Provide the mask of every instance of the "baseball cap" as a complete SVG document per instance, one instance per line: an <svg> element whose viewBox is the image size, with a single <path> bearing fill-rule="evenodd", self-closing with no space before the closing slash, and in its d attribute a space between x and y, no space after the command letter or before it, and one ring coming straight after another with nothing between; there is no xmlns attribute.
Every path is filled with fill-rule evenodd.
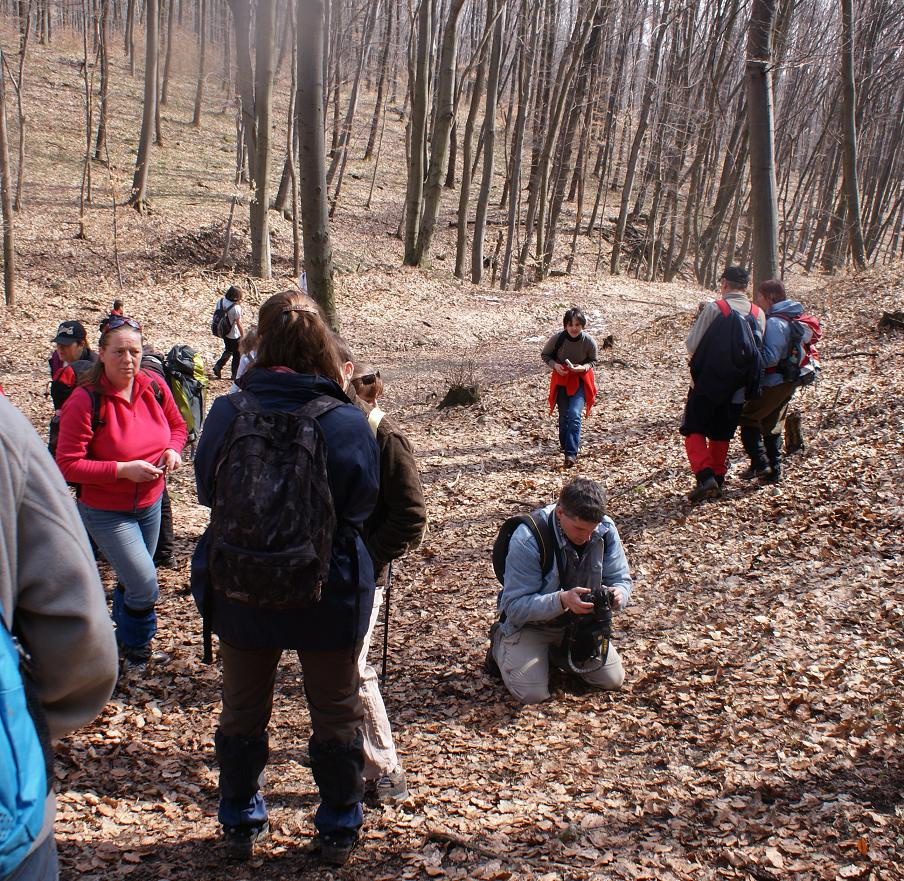
<svg viewBox="0 0 904 881"><path fill-rule="evenodd" d="M59 325L56 336L52 340L54 343L66 345L82 341L86 339L86 332L84 327L79 321L66 321Z"/></svg>

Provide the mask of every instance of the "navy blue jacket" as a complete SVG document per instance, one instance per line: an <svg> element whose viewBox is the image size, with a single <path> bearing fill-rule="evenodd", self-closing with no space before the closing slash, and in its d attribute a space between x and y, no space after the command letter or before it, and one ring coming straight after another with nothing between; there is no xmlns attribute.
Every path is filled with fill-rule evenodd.
<svg viewBox="0 0 904 881"><path fill-rule="evenodd" d="M333 544L330 571L320 602L310 608L294 611L271 611L235 604L211 589L213 604L212 630L223 640L240 649L270 648L327 650L350 647L363 638L368 625L375 591L372 563L361 535L361 527L376 505L379 487L379 450L365 417L332 380L317 376L253 368L243 379L242 387L256 396L264 409L292 410L325 393L344 403L318 418L327 444L327 472L338 524ZM216 469L225 435L237 413L228 395L216 399L205 421L195 460L196 483L199 503L211 506ZM193 597L202 612L207 583L209 530L204 531L193 556L191 580Z"/></svg>

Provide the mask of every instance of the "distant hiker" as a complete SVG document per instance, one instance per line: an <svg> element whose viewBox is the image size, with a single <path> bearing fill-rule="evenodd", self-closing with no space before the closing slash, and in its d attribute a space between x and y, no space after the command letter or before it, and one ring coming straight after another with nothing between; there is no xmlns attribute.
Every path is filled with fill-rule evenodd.
<svg viewBox="0 0 904 881"><path fill-rule="evenodd" d="M58 877L56 844L53 833L55 797L50 744L95 719L111 694L117 677L116 647L95 562L69 491L34 429L12 404L0 395L0 472L3 476L0 501L0 715L0 876L18 881L51 881ZM6 631L15 636L31 662L21 665ZM37 697L37 706L26 707L23 678ZM34 712L47 727L35 725Z"/></svg>
<svg viewBox="0 0 904 881"><path fill-rule="evenodd" d="M268 811L260 787L268 756L268 734L277 666L284 649L298 652L311 719L310 760L321 801L314 817L323 861L339 865L347 860L363 823L364 763L362 740L364 713L358 689L358 655L369 624L374 592L373 567L362 536L362 526L375 507L379 486L379 449L364 415L343 392L339 358L332 333L309 298L292 291L272 295L260 308L257 357L237 393L219 397L210 409L196 454L195 469L199 503L211 507L211 519L192 560L192 593L204 619L206 650L211 630L219 636L223 707L214 741L220 772L219 819L227 852L235 858L250 858L255 841L268 831Z"/></svg>
<svg viewBox="0 0 904 881"><path fill-rule="evenodd" d="M100 320L99 327L100 334L105 331L110 320L117 317L122 317L124 314L124 302L120 299L114 299L110 311L107 316L106 316Z"/></svg>
<svg viewBox="0 0 904 881"><path fill-rule="evenodd" d="M227 360L231 360L231 377L233 382L237 377L240 358L239 347L239 341L243 335L241 303L243 299L243 292L237 286L230 286L225 295L219 299L212 320L211 329L214 335L223 339L224 349L222 356L214 364L213 373L216 378L221 379L221 371Z"/></svg>
<svg viewBox="0 0 904 881"><path fill-rule="evenodd" d="M549 408L559 407L559 438L566 468L574 467L580 446L583 409L588 413L595 402L597 393L593 368L597 357L597 345L593 337L585 332L586 318L582 310L574 306L565 312L563 320L564 330L551 336L541 350L541 359L552 369L549 396Z"/></svg>
<svg viewBox="0 0 904 881"><path fill-rule="evenodd" d="M625 609L631 594L632 582L626 557L614 522L606 514L606 494L600 485L588 478L575 478L562 489L558 501L529 515L533 524L521 523L507 536L508 546L502 550L503 586L498 598L500 617L491 632L491 657L508 691L523 704L539 703L550 698L549 679L550 659L564 669L570 658L582 663L568 665L585 683L597 688L617 691L624 681L624 671L618 652L608 642L608 635L595 628L599 616ZM572 637L583 635L606 644L588 647L580 658L573 657L575 649Z"/></svg>
<svg viewBox="0 0 904 881"><path fill-rule="evenodd" d="M158 594L158 582L152 557L158 540L162 497L166 475L182 466L181 453L186 441L186 426L166 384L140 370L142 339L140 324L130 317L112 317L99 343L99 360L85 376L62 410L56 460L66 480L80 485L78 508L85 526L120 580L113 594L112 615L121 652L127 663L141 668L152 657L151 643L157 629L155 606ZM160 652L155 660L166 660Z"/></svg>
<svg viewBox="0 0 904 881"><path fill-rule="evenodd" d="M685 439L685 449L697 483L687 498L692 502L719 497L727 469L727 455L730 442L737 428L745 399L758 396L762 367L760 351L765 320L762 310L750 303L745 293L749 279L747 270L739 266L728 266L722 274L720 287L721 299L704 303L686 341L690 357L691 387L688 393L680 430Z"/></svg>
<svg viewBox="0 0 904 881"><path fill-rule="evenodd" d="M59 414L65 402L77 386L80 376L88 370L98 359L97 353L91 350L88 344L86 330L79 321L64 321L59 325L56 336L52 340L56 345L55 352L59 365L52 373L50 388L50 394L55 412L50 424L48 445L51 455L55 453L59 429Z"/></svg>
<svg viewBox="0 0 904 881"><path fill-rule="evenodd" d="M239 365L233 385L229 388L229 393L233 393L239 390L239 386L236 384L241 377L247 373L253 363L256 356L256 351L259 340L258 325L252 323L239 341L239 349L241 356Z"/></svg>
<svg viewBox="0 0 904 881"><path fill-rule="evenodd" d="M785 420L790 402L798 386L813 380L819 368L818 357L813 345L822 337L819 322L812 316L805 315L803 306L795 300L787 299L783 283L775 278L760 283L757 300L766 311L766 324L763 339L763 357L765 372L761 397L745 403L740 419L740 436L751 465L740 474L743 479L757 478L762 483L778 483L782 476L782 443Z"/></svg>
<svg viewBox="0 0 904 881"><path fill-rule="evenodd" d="M363 733L365 787L376 801L382 803L406 798L408 794L406 776L396 750L391 727L380 690L377 672L368 662L368 653L381 605L391 599L387 593L390 564L408 550L419 546L426 526L426 506L417 466L410 443L394 422L386 415L376 402L385 388L378 369L356 360L343 339L337 337L339 352L352 388L350 395L365 413L380 450L380 489L377 504L363 525L363 536L374 566L376 591L368 628L358 655L360 679L359 691L365 711Z"/></svg>

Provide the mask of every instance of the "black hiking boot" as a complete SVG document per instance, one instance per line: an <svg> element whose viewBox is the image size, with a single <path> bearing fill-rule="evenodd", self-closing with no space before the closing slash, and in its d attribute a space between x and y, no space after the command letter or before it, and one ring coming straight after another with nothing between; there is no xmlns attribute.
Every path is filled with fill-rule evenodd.
<svg viewBox="0 0 904 881"><path fill-rule="evenodd" d="M711 468L705 468L697 474L697 485L688 495L688 499L693 505L706 499L717 498L721 497L721 489Z"/></svg>
<svg viewBox="0 0 904 881"><path fill-rule="evenodd" d="M248 824L232 826L223 826L222 839L227 858L234 860L247 860L251 858L255 842L262 840L268 835L269 825L266 820L263 824Z"/></svg>
<svg viewBox="0 0 904 881"><path fill-rule="evenodd" d="M346 863L358 840L357 834L349 831L339 831L332 833L318 834L320 860L330 865L341 866Z"/></svg>

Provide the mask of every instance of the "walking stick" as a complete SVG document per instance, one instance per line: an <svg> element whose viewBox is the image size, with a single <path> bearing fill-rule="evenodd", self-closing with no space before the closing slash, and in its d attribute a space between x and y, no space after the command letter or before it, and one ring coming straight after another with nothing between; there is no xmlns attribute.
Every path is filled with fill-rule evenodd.
<svg viewBox="0 0 904 881"><path fill-rule="evenodd" d="M385 589L384 618L383 649L381 676L381 684L385 687L387 671L388 639L390 612L391 586L392 584L392 561L387 566Z"/></svg>

